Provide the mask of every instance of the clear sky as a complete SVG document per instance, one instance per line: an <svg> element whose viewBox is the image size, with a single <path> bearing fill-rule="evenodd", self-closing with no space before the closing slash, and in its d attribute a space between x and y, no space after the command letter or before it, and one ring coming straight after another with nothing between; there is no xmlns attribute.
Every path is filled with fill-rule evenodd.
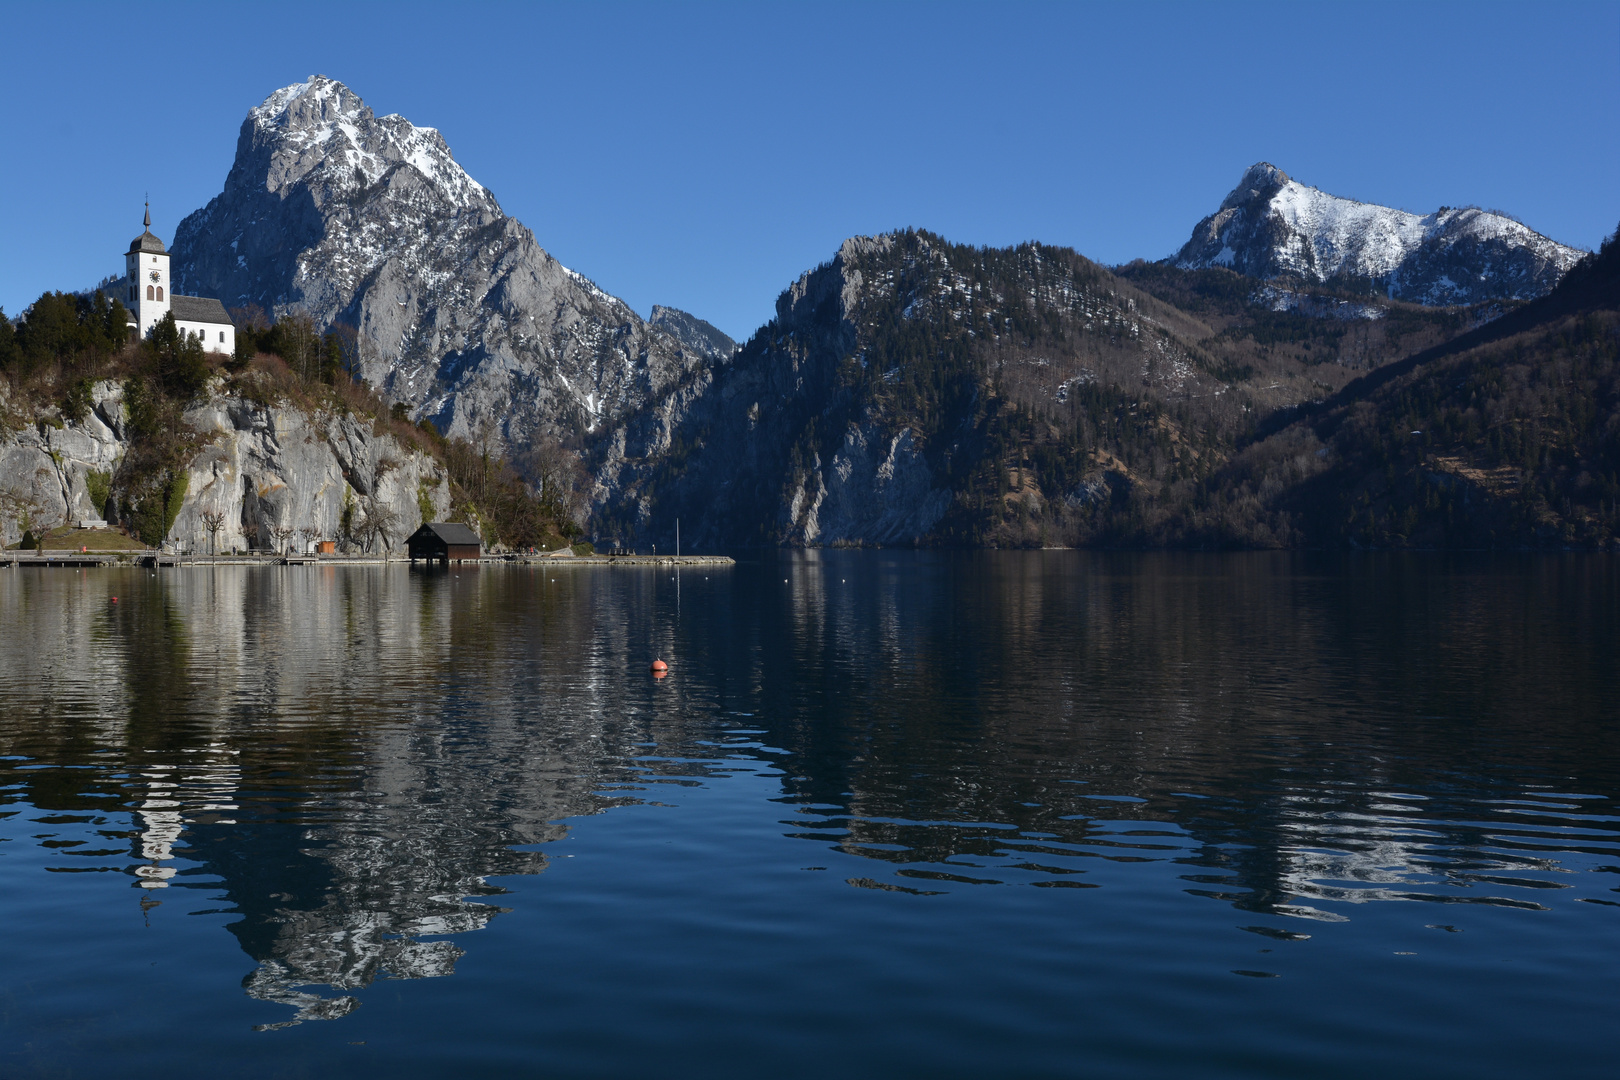
<svg viewBox="0 0 1620 1080"><path fill-rule="evenodd" d="M177 221L220 191L246 111L276 89L318 72L345 82L376 111L440 129L459 161L557 257L646 315L655 302L685 308L741 339L770 316L776 295L802 272L830 258L844 237L918 225L960 242L998 246L1038 238L1110 264L1173 253L1254 161L1269 160L1307 185L1420 212L1467 203L1505 210L1560 242L1592 248L1620 222L1620 3L1149 3L343 4L28 4L0 1L5 60L0 63L0 306L13 315L46 289L80 289L117 270L150 192L155 232L170 241Z"/></svg>

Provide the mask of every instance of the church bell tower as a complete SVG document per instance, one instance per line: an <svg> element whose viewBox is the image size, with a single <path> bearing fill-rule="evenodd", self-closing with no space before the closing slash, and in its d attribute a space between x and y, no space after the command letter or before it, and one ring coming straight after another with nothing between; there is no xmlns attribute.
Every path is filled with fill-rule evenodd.
<svg viewBox="0 0 1620 1080"><path fill-rule="evenodd" d="M138 336L145 338L151 329L170 309L170 258L162 241L150 232L150 203L146 207L143 233L132 241L126 256L126 274L127 288L124 302L135 317Z"/></svg>

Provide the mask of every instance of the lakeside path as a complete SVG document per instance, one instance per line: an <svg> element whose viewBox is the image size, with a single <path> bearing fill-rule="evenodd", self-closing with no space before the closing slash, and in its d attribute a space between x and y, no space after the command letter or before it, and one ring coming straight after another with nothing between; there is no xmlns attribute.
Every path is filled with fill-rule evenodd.
<svg viewBox="0 0 1620 1080"><path fill-rule="evenodd" d="M383 556L325 555L179 555L151 550L112 552L83 552L68 550L48 549L42 552L6 551L0 554L0 569L33 566L80 567L132 565L166 567L204 567L234 565L268 566L277 565L377 565L411 564L407 556L394 554ZM705 555L660 556L642 555L539 556L491 555L457 562L462 566L546 566L556 568L571 566L628 567L733 566L735 560L728 556Z"/></svg>

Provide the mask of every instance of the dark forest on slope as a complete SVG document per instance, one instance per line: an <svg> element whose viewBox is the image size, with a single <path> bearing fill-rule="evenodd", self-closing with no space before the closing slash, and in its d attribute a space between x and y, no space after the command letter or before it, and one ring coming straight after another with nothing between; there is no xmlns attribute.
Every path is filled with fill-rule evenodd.
<svg viewBox="0 0 1620 1080"><path fill-rule="evenodd" d="M1575 267L1552 293L1444 345L1372 372L1323 402L1271 421L1274 432L1244 447L1209 481L1178 532L1165 535L1162 542L1248 546L1269 540L1314 546L1416 547L1429 548L1613 547L1620 522L1620 248L1612 236L1598 253Z"/></svg>
<svg viewBox="0 0 1620 1080"><path fill-rule="evenodd" d="M707 543L912 543L973 546L1270 547L1436 547L1605 546L1614 538L1615 477L1613 244L1578 268L1554 294L1535 302L1432 309L1355 291L1138 262L1113 272L1068 250L1031 243L1005 250L957 246L926 232L910 231L854 244L782 295L776 318L753 336L703 397L719 405L691 409L672 426L669 454L649 461L638 492L650 510L640 523L603 514L597 531L671 541L676 517L689 537ZM852 540L806 530L805 512L860 445L893 446L903 435L947 500L942 512L913 530Z"/></svg>

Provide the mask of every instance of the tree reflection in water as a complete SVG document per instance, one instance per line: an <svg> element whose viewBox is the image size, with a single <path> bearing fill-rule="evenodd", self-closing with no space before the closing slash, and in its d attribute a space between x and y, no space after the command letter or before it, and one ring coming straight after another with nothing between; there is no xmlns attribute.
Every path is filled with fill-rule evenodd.
<svg viewBox="0 0 1620 1080"><path fill-rule="evenodd" d="M984 887L1105 888L1134 863L1172 864L1183 890L1261 916L1344 920L1347 904L1390 899L1540 908L1583 860L1615 858L1613 827L1578 796L1620 794L1615 759L1589 750L1612 736L1617 584L1603 559L1447 560L1402 557L827 553L756 556L756 563L671 583L657 571L302 568L0 575L0 633L31 648L0 653L0 738L12 800L67 817L124 809L123 852L65 845L62 859L127 871L150 902L172 886L210 889L241 917L229 927L256 965L242 982L248 994L295 1010L268 1028L347 1015L373 980L448 976L506 892L490 878L540 874L569 820L635 800L654 782L721 784L738 757L780 768L777 833L862 861L852 886L923 894ZM644 675L652 655L675 658L667 681ZM1246 927L1260 934L1305 937L1307 930Z"/></svg>

